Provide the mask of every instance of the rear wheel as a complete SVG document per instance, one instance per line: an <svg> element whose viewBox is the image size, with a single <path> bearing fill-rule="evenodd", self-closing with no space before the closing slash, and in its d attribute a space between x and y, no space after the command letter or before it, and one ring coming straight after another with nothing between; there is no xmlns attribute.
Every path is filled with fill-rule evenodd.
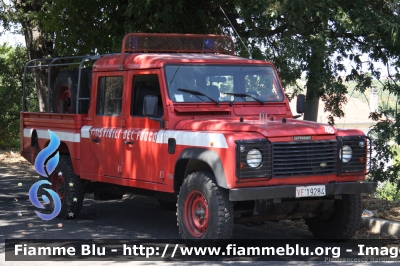
<svg viewBox="0 0 400 266"><path fill-rule="evenodd" d="M322 217L315 217L306 219L306 223L310 231L316 238L336 240L346 240L352 237L360 227L362 208L360 194L351 194L349 195L342 195L342 200L335 200L334 206L330 213Z"/></svg>
<svg viewBox="0 0 400 266"><path fill-rule="evenodd" d="M61 203L61 210L58 217L62 219L72 219L79 215L83 204L84 195L82 183L81 179L74 173L71 161L69 155L61 155L59 161L58 165L50 176L50 180L51 184L50 188L57 193L60 199Z"/></svg>
<svg viewBox="0 0 400 266"><path fill-rule="evenodd" d="M227 192L223 189L217 186L213 175L207 172L195 172L187 176L182 185L178 197L178 204L177 219L181 237L189 242L196 243L207 239L214 241L222 239L230 239L233 229L233 210L231 202L229 201Z"/></svg>

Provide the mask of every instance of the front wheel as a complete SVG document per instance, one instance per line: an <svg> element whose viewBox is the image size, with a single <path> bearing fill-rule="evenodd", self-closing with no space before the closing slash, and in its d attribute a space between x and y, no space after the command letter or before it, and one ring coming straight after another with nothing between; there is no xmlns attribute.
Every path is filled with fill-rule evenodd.
<svg viewBox="0 0 400 266"><path fill-rule="evenodd" d="M191 242L199 242L205 239L211 239L215 241L222 239L230 239L233 229L233 210L232 205L228 198L228 193L223 189L217 186L213 175L207 172L195 172L187 176L182 185L178 197L178 206L177 217L179 229L182 238Z"/></svg>
<svg viewBox="0 0 400 266"><path fill-rule="evenodd" d="M310 232L317 238L321 239L342 240L350 239L360 227L362 208L360 194L351 194L349 195L342 195L342 199L335 200L333 208L330 213L322 217L318 217L309 218L305 220Z"/></svg>

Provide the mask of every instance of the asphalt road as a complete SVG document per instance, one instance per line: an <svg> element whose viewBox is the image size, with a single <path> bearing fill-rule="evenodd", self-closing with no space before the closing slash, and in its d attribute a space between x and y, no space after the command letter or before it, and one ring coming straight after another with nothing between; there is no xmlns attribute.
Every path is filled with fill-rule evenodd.
<svg viewBox="0 0 400 266"><path fill-rule="evenodd" d="M30 202L28 196L29 187L39 179L17 168L0 167L0 265L14 266L19 265L93 265L94 262L86 261L38 262L19 262L5 261L4 250L4 239L135 239L139 238L150 239L180 239L177 225L175 212L162 209L155 199L130 195L126 195L122 200L104 201L94 201L92 195L88 195L85 199L83 208L79 217L74 220L63 220L55 219L48 221L41 220L35 213L36 208ZM309 233L301 233L291 230L283 230L274 223L268 223L261 226L250 227L235 225L233 235L234 239L291 239L312 238ZM228 264L242 264L257 265L269 263L268 265L299 264L299 262L221 262L187 262L178 264L197 265ZM98 261L95 265L128 265L134 264L128 261L112 262ZM145 261L134 263L135 265L169 264L174 265L178 262L152 262ZM309 264L320 264L325 262L315 263L306 262ZM62 227L58 226L62 222Z"/></svg>

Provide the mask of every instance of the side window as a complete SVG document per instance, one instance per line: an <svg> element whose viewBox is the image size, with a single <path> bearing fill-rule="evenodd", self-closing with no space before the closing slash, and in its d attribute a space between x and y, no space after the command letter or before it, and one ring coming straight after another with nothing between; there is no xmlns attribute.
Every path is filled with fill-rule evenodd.
<svg viewBox="0 0 400 266"><path fill-rule="evenodd" d="M105 76L99 78L97 94L96 114L100 116L120 116L122 108L123 81L123 76Z"/></svg>
<svg viewBox="0 0 400 266"><path fill-rule="evenodd" d="M158 96L158 102L157 113L156 117L162 117L163 113L163 109L162 100L159 83L158 76L155 74L143 74L139 75L135 75L133 81L132 88L131 111L131 116L143 116L143 108L144 96L148 95Z"/></svg>

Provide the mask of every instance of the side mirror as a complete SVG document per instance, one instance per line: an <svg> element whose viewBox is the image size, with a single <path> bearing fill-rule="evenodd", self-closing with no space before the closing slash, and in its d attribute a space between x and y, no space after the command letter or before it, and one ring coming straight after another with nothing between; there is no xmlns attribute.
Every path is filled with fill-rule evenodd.
<svg viewBox="0 0 400 266"><path fill-rule="evenodd" d="M306 108L306 104L305 95L303 94L299 94L297 97L296 111L298 114L302 114L305 113Z"/></svg>
<svg viewBox="0 0 400 266"><path fill-rule="evenodd" d="M143 115L149 117L155 117L157 113L158 99L158 97L153 95L147 95L144 97L143 108Z"/></svg>

